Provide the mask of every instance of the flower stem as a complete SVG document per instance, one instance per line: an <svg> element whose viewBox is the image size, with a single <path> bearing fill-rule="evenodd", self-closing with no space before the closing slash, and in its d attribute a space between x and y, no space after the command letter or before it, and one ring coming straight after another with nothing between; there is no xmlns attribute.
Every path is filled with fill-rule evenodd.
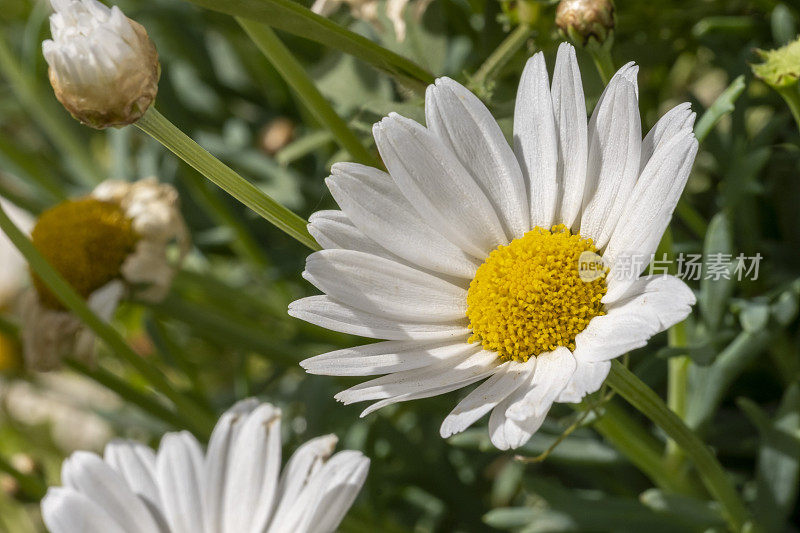
<svg viewBox="0 0 800 533"><path fill-rule="evenodd" d="M687 391L689 368L692 360L686 355L672 356L668 361L668 380L667 405L680 419L685 420L687 411ZM681 471L684 457L684 453L674 440L668 439L665 451L665 459L669 468ZM673 326L668 332L668 342L671 347L685 348L687 344L686 322L682 322Z"/></svg>
<svg viewBox="0 0 800 533"><path fill-rule="evenodd" d="M248 228L237 216L216 192L210 189L207 183L199 176L193 173L186 173L184 178L192 195L199 204L205 207L209 215L219 224L228 228L233 232L234 236L231 246L244 260L250 262L253 267L263 269L269 265L270 261Z"/></svg>
<svg viewBox="0 0 800 533"><path fill-rule="evenodd" d="M317 120L331 132L338 143L357 163L380 168L381 163L374 157L348 125L336 112L317 88L302 66L269 26L265 24L241 18L235 18L259 49L308 108Z"/></svg>
<svg viewBox="0 0 800 533"><path fill-rule="evenodd" d="M73 313L101 339L114 353L132 366L146 378L154 388L169 398L188 420L192 421L196 432L202 437L207 437L214 422L208 414L177 391L162 373L156 368L149 364L132 349L115 329L96 315L77 292L41 254L29 239L14 223L0 205L0 228L24 256L33 272L38 276L66 308Z"/></svg>
<svg viewBox="0 0 800 533"><path fill-rule="evenodd" d="M784 99L791 111L794 119L799 131L800 131L800 87L796 84L788 87L777 89L777 91Z"/></svg>
<svg viewBox="0 0 800 533"><path fill-rule="evenodd" d="M526 43L533 31L529 25L525 24L521 24L515 28L489 56L479 68L470 81L470 86L480 92L485 92L486 84L491 82L519 49Z"/></svg>
<svg viewBox="0 0 800 533"><path fill-rule="evenodd" d="M600 76L604 84L607 85L610 81L614 74L615 70L614 64L611 55L609 46L591 46L586 48L590 53Z"/></svg>
<svg viewBox="0 0 800 533"><path fill-rule="evenodd" d="M108 371L101 368L92 368L74 359L65 359L65 365L80 374L92 380L113 392L123 399L135 405L144 412L166 423L171 427L181 429L192 429L192 424L181 418L177 413L170 409L154 398L136 389L123 380Z"/></svg>
<svg viewBox="0 0 800 533"><path fill-rule="evenodd" d="M725 471L709 449L683 422L679 417L668 408L657 394L618 361L613 361L607 382L617 393L658 426L683 449L684 453L692 460L705 486L721 506L725 518L734 531L742 531L748 524L751 530L755 529L748 511Z"/></svg>
<svg viewBox="0 0 800 533"><path fill-rule="evenodd" d="M408 59L385 48L363 36L346 29L332 20L317 14L294 0L185 0L194 4L231 15L265 23L273 28L317 42L327 49L337 50L355 57L390 75L408 87L418 92L424 93L426 86L433 82L433 76L423 68Z"/></svg>
<svg viewBox="0 0 800 533"><path fill-rule="evenodd" d="M698 490L681 474L667 469L662 459L662 447L659 441L635 420L628 415L618 402L612 400L605 403L599 412L599 416L593 423L593 428L615 447L621 453L626 457L657 486L667 491L685 494L698 494Z"/></svg>
<svg viewBox="0 0 800 533"><path fill-rule="evenodd" d="M190 138L152 107L136 122L136 126L159 142L192 167L252 210L289 235L313 250L320 249L306 229L306 221L277 202L216 158Z"/></svg>

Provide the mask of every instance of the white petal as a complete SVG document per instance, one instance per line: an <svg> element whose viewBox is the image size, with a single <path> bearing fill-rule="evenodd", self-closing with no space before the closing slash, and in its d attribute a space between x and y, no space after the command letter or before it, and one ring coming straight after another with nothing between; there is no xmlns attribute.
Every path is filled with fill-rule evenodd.
<svg viewBox="0 0 800 533"><path fill-rule="evenodd" d="M484 104L465 87L449 78L438 78L434 85L428 85L425 108L427 125L458 158L487 195L503 223L509 240L519 237L530 229L529 210L525 181L517 159L494 118Z"/></svg>
<svg viewBox="0 0 800 533"><path fill-rule="evenodd" d="M464 278L473 278L476 269L475 260L435 229L427 224L408 201L389 175L376 169L352 163L336 163L332 169L332 175L326 182L333 196L354 225L383 248L413 264L438 272Z"/></svg>
<svg viewBox="0 0 800 533"><path fill-rule="evenodd" d="M323 354L301 361L300 365L310 374L346 376L360 376L386 374L430 366L447 359L461 355L470 347L464 342L449 341L389 341L343 349Z"/></svg>
<svg viewBox="0 0 800 533"><path fill-rule="evenodd" d="M52 533L127 533L98 503L93 501L86 496L71 489L61 488L50 488L42 502L42 516L47 529Z"/></svg>
<svg viewBox="0 0 800 533"><path fill-rule="evenodd" d="M686 318L696 300L694 295L687 285L675 277L658 275L639 278L630 288L625 298L609 307L608 314L592 319L586 328L576 338L575 358L582 361L599 361L608 360L645 345L651 336L668 328Z"/></svg>
<svg viewBox="0 0 800 533"><path fill-rule="evenodd" d="M515 361L506 362L497 367L494 374L467 395L444 420L440 429L440 434L444 439L463 431L495 407L506 398L513 393L525 382L529 379L535 367L536 358L531 358L527 363L519 363Z"/></svg>
<svg viewBox="0 0 800 533"><path fill-rule="evenodd" d="M539 52L527 61L519 84L514 114L514 150L527 181L531 218L530 227L538 226L548 228L552 225L558 201L557 165L558 153L558 139L556 134L552 100L550 92L549 81L543 53Z"/></svg>
<svg viewBox="0 0 800 533"><path fill-rule="evenodd" d="M662 116L645 137L642 143L642 148L640 166L640 171L644 169L650 158L659 146L668 141L675 135L682 130L693 127L696 115L691 110L691 104L687 102L678 105L674 107Z"/></svg>
<svg viewBox="0 0 800 533"><path fill-rule="evenodd" d="M440 387L447 386L452 383L460 383L492 371L498 364L498 359L495 353L484 351L480 345L465 345L464 352L458 357L452 357L438 364L418 369L394 373L364 382L339 393L335 397L338 401L347 404L363 401L386 399L405 394L430 390Z"/></svg>
<svg viewBox="0 0 800 533"><path fill-rule="evenodd" d="M144 503L128 486L120 475L95 454L86 452L76 452L62 464L62 481L65 487L70 488L86 496L105 510L121 527L125 531L132 533L158 533L159 529L155 521Z"/></svg>
<svg viewBox="0 0 800 533"><path fill-rule="evenodd" d="M345 450L336 455L346 454L340 464L330 468L330 473L323 467L319 475L327 479L323 486L319 491L320 496L314 507L315 511L310 523L309 532L318 533L333 533L337 528L359 493L366 479L371 461L359 452ZM333 462L338 457L334 456L328 463Z"/></svg>
<svg viewBox="0 0 800 533"><path fill-rule="evenodd" d="M531 388L521 400L510 407L506 412L506 416L519 423L523 422L532 417L538 418L546 414L557 397L566 386L575 371L576 362L571 352L565 347L560 347L553 351L536 356L536 365L531 383Z"/></svg>
<svg viewBox="0 0 800 533"><path fill-rule="evenodd" d="M616 282L614 286L609 285L609 291L603 299L603 303L610 303L621 296L621 294L649 263L650 256L654 253L669 222L686 183L699 145L691 130L687 128L677 133L667 142L662 143L651 158L641 175L632 192L624 212L614 232L603 257L613 265L608 277ZM626 257L632 259L641 259L639 271L630 272L627 277L622 270L633 266L630 261L620 263L617 259Z"/></svg>
<svg viewBox="0 0 800 533"><path fill-rule="evenodd" d="M424 321L438 323L460 319L466 315L466 290L425 272L376 256L350 250L323 250L312 254L307 258L306 269L303 274L304 278L328 295L348 305L390 319Z"/></svg>
<svg viewBox="0 0 800 533"><path fill-rule="evenodd" d="M283 519L272 523L268 533L302 533L313 532L326 533L335 529L341 519L352 504L366 478L370 461L359 452L346 450L336 454L314 473L306 486L295 500L293 505L284 515Z"/></svg>
<svg viewBox="0 0 800 533"><path fill-rule="evenodd" d="M106 446L104 453L104 461L117 471L135 493L154 504L160 508L160 497L155 478L155 454L151 448L142 444L133 441L115 440Z"/></svg>
<svg viewBox="0 0 800 533"><path fill-rule="evenodd" d="M351 222L344 212L332 210L314 212L309 218L308 231L323 249L346 249L359 251L401 262L401 259L384 248L368 237Z"/></svg>
<svg viewBox="0 0 800 533"><path fill-rule="evenodd" d="M322 295L304 298L291 303L288 312L291 316L331 330L372 338L390 340L423 340L466 339L470 332L466 318L450 323L439 324L408 322L400 322L375 316L371 313L362 311L337 301L327 296Z"/></svg>
<svg viewBox="0 0 800 533"><path fill-rule="evenodd" d="M428 224L437 229L451 241L476 258L483 259L497 246L508 242L500 222L489 200L455 155L443 145L436 135L413 121L393 113L373 127L374 137L381 155L392 177L406 198Z"/></svg>
<svg viewBox="0 0 800 533"><path fill-rule="evenodd" d="M638 176L641 150L641 126L634 84L621 77L616 83L612 80L607 89L605 98L595 111L589 124L589 149L586 184L580 233L584 237L591 237L599 249L606 245L621 214Z"/></svg>
<svg viewBox="0 0 800 533"><path fill-rule="evenodd" d="M256 399L246 399L238 402L221 416L212 433L209 443L205 461L204 486L202 492L204 516L205 523L209 532L223 531L224 510L226 486L229 475L232 450L238 434L248 415L258 407L259 403Z"/></svg>
<svg viewBox="0 0 800 533"><path fill-rule="evenodd" d="M552 96L555 125L558 137L557 181L559 185L560 202L556 210L555 222L575 229L579 227L579 216L583 199L583 193L586 177L588 150L587 114L581 78L574 47L568 43L563 43L559 46L552 84Z"/></svg>
<svg viewBox="0 0 800 533"><path fill-rule="evenodd" d="M202 451L196 439L187 432L165 434L161 442L156 461L156 471L166 518L172 533L197 533L203 531L203 513L200 490L204 483Z"/></svg>
<svg viewBox="0 0 800 533"><path fill-rule="evenodd" d="M224 501L223 533L260 533L265 529L271 514L280 468L281 456L280 421L281 411L270 404L264 403L247 416L233 442L229 460Z"/></svg>
<svg viewBox="0 0 800 533"><path fill-rule="evenodd" d="M331 455L336 446L338 440L336 436L331 434L309 440L298 448L289 460L281 475L277 494L279 499L276 503L272 524L281 524L289 520L290 512L299 495L322 465Z"/></svg>
<svg viewBox="0 0 800 533"><path fill-rule="evenodd" d="M569 382L559 396L556 401L563 403L579 403L586 395L598 391L608 375L611 365L610 361L587 362L581 361L577 361L576 370Z"/></svg>
<svg viewBox="0 0 800 533"><path fill-rule="evenodd" d="M498 449L505 450L517 448L525 444L541 425L546 417L546 413L538 417L531 417L522 422L519 422L507 417L506 413L509 408L521 401L530 389L533 373L530 378L525 382L513 393L495 407L490 415L488 427L491 441Z"/></svg>

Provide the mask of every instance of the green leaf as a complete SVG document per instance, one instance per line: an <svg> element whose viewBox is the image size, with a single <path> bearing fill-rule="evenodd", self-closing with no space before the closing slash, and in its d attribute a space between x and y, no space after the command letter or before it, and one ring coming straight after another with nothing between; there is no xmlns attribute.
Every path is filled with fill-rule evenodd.
<svg viewBox="0 0 800 533"><path fill-rule="evenodd" d="M719 513L718 506L708 502L685 496L665 492L658 489L649 489L641 494L639 498L643 504L658 513L668 515L680 520L686 520L687 526L703 529L715 527L722 527L726 524Z"/></svg>
<svg viewBox="0 0 800 533"><path fill-rule="evenodd" d="M756 479L756 498L754 507L760 522L767 531L784 531L785 522L792 510L797 498L800 479L800 384L794 383L786 391L774 418L770 419L755 403L746 398L738 398L737 403L759 431L761 439L758 455Z"/></svg>
<svg viewBox="0 0 800 533"><path fill-rule="evenodd" d="M778 324L784 327L789 325L795 318L798 312L798 294L791 290L782 293L777 299L777 301L770 306L771 316Z"/></svg>
<svg viewBox="0 0 800 533"><path fill-rule="evenodd" d="M754 332L742 332L722 351L712 365L706 367L692 366L690 376L690 391L687 410L686 423L693 429L701 428L707 424L713 416L729 387L741 374L760 354L766 347L771 338L771 333L765 330Z"/></svg>
<svg viewBox="0 0 800 533"><path fill-rule="evenodd" d="M785 45L792 41L798 33L796 27L795 21L791 11L785 4L781 3L774 8L770 16L770 23L773 36L776 43L780 45Z"/></svg>
<svg viewBox="0 0 800 533"><path fill-rule="evenodd" d="M326 47L337 49L354 56L395 77L397 80L415 90L422 92L428 84L433 83L433 75L411 61L378 45L366 38L344 28L332 21L313 12L292 0L186 0L205 8L264 23L272 27L319 43Z"/></svg>
<svg viewBox="0 0 800 533"><path fill-rule="evenodd" d="M695 126L695 135L698 141L702 143L703 141L718 122L727 114L733 112L735 103L746 87L744 76L738 76L721 94L701 117L697 122Z"/></svg>
<svg viewBox="0 0 800 533"><path fill-rule="evenodd" d="M766 327L768 324L770 316L770 306L762 303L756 303L745 306L739 316L741 325L744 331L752 332L756 332Z"/></svg>
<svg viewBox="0 0 800 533"><path fill-rule="evenodd" d="M699 306L705 322L711 331L719 330L729 299L735 287L734 272L733 241L730 221L725 213L719 213L711 219L705 240L703 251L703 269L700 290ZM715 271L715 262L719 270ZM718 263L715 258L719 259Z"/></svg>

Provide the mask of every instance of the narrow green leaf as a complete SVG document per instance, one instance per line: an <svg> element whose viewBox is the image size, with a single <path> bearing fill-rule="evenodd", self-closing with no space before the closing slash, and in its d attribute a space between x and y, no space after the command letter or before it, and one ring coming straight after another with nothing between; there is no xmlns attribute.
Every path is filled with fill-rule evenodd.
<svg viewBox="0 0 800 533"><path fill-rule="evenodd" d="M646 506L658 513L674 517L679 520L685 520L688 526L700 529L717 528L724 526L724 521L716 506L708 502L681 495L669 493L656 489L650 489L640 494L640 501Z"/></svg>
<svg viewBox="0 0 800 533"><path fill-rule="evenodd" d="M766 347L772 336L766 329L755 332L742 332L722 351L712 365L704 367L695 366L691 368L690 379L690 385L686 421L689 426L696 429L704 427L710 420L716 411L729 387L741 374L760 354Z"/></svg>
<svg viewBox="0 0 800 533"><path fill-rule="evenodd" d="M800 386L796 382L786 390L775 417L771 419L753 402L745 398L740 398L737 402L759 431L761 439L758 455L756 482L757 491L754 507L760 522L767 530L776 532L785 530L785 522L796 501L800 484Z"/></svg>
<svg viewBox="0 0 800 533"><path fill-rule="evenodd" d="M739 76L730 84L701 117L697 122L695 126L695 135L699 143L703 141L718 122L727 114L734 110L734 104L746 87L744 76Z"/></svg>
<svg viewBox="0 0 800 533"><path fill-rule="evenodd" d="M700 291L699 306L705 322L711 331L719 330L730 296L735 288L733 246L733 241L730 221L725 213L719 213L712 218L704 241L702 278L700 284Z"/></svg>
<svg viewBox="0 0 800 533"><path fill-rule="evenodd" d="M422 92L428 84L433 83L433 75L408 59L386 49L364 37L344 28L332 21L313 12L293 0L186 0L202 7L264 23L272 27L319 43L326 47L333 48L354 56L393 76L399 81L413 89Z"/></svg>

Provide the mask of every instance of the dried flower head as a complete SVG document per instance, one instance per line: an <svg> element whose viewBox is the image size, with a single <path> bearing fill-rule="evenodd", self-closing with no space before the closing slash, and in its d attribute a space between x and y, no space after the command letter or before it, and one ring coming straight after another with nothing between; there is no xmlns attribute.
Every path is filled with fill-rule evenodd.
<svg viewBox="0 0 800 533"><path fill-rule="evenodd" d="M49 77L57 98L76 119L89 126L100 129L131 124L140 118L153 102L157 92L160 67L155 47L142 26L124 15L116 6L108 8L96 0L50 0L55 11L50 18L52 40L43 41L43 54L49 66Z"/></svg>

